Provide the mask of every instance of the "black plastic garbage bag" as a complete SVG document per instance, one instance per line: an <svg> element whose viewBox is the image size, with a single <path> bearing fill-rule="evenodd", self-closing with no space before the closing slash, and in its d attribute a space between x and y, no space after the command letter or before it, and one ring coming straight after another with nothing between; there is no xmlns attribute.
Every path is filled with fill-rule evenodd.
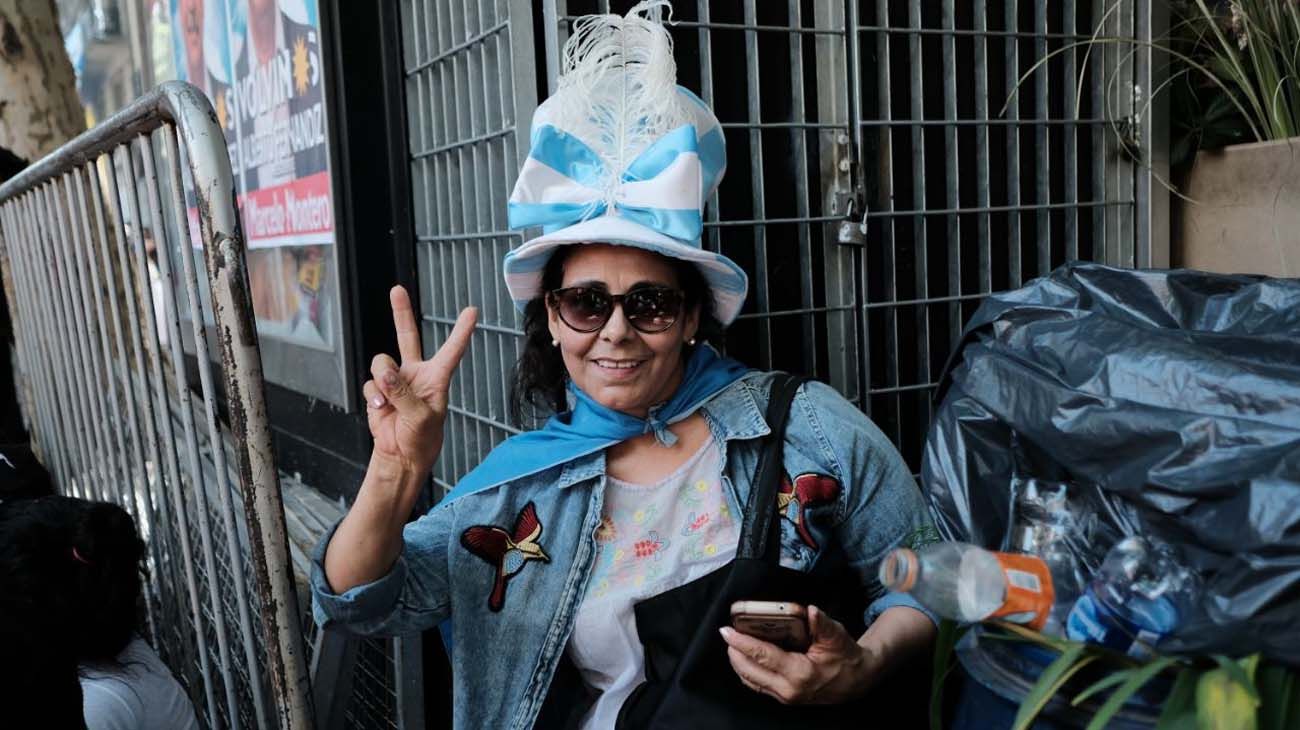
<svg viewBox="0 0 1300 730"><path fill-rule="evenodd" d="M1173 651L1219 651L1238 656L1258 650L1290 664L1300 664L1300 281L1183 271L1136 271L1073 263L1016 291L989 297L973 317L947 371L923 460L922 476L941 534L991 547L1004 546L1013 503L1012 489L1026 477L1066 480L1078 486L1075 498L1115 535L1143 534L1178 546L1186 563L1204 580L1199 602L1161 649Z"/></svg>

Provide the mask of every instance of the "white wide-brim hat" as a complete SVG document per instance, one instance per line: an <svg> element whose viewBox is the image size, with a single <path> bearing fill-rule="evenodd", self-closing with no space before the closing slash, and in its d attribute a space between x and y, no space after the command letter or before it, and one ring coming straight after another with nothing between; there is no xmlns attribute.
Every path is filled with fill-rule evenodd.
<svg viewBox="0 0 1300 730"><path fill-rule="evenodd" d="M748 282L746 274L732 259L701 247L703 208L725 172L725 139L715 115L699 97L676 84L671 41L658 16L664 0L653 0L636 5L626 16L610 15L585 16L577 21L564 51L565 68L555 93L536 109L532 120L530 149L509 201L511 228L541 227L543 233L508 253L504 260L505 283L518 309L542 295L542 275L551 255L561 246L600 243L634 247L695 264L710 287L714 315L724 327L734 320L744 304Z"/></svg>

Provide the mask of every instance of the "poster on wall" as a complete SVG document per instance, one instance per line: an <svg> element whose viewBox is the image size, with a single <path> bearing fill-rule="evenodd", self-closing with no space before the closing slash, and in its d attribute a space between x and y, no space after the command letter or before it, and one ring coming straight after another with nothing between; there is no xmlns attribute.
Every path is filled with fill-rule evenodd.
<svg viewBox="0 0 1300 730"><path fill-rule="evenodd" d="M247 248L248 269L258 331L266 351L268 340L336 355L341 338L333 200L323 74L319 10L316 0L170 0L172 25L171 43L176 76L197 86L209 97L228 143ZM338 401L339 392L312 393ZM289 367L290 376L301 378L303 368ZM334 358L336 373L342 366L342 356ZM326 390L321 387L298 387L308 392ZM268 367L268 379L276 368Z"/></svg>

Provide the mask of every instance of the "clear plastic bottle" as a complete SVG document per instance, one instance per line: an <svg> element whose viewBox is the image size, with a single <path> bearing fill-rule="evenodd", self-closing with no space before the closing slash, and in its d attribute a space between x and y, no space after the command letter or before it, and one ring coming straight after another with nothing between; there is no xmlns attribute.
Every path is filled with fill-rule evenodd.
<svg viewBox="0 0 1300 730"><path fill-rule="evenodd" d="M880 563L879 580L888 589L910 593L924 606L940 616L963 622L976 622L995 617L1041 629L1052 605L1053 593L1051 578L1046 564L1036 556L993 552L974 545L956 542L933 543L916 551L905 548L894 550Z"/></svg>
<svg viewBox="0 0 1300 730"><path fill-rule="evenodd" d="M1080 558L1088 543L1087 531L1070 499L1070 487L1067 483L1046 481L1030 478L1015 478L1012 485L1015 498L1015 517L1012 524L1009 549L1040 556L1048 566L1052 577L1055 603L1042 632L1057 637L1066 635L1066 618L1080 594L1085 581Z"/></svg>
<svg viewBox="0 0 1300 730"><path fill-rule="evenodd" d="M1147 658L1166 636L1177 629L1199 592L1199 578L1180 563L1174 547L1158 541L1135 536L1118 542L1108 554L1099 572L1070 612L1067 623L1067 634L1070 639L1102 645L1140 659Z"/></svg>

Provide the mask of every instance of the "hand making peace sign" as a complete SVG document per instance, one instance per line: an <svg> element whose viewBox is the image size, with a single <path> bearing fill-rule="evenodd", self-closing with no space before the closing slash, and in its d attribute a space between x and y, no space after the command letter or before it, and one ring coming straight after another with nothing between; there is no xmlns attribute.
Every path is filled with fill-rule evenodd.
<svg viewBox="0 0 1300 730"><path fill-rule="evenodd" d="M367 401L368 424L374 441L374 456L391 461L408 473L422 479L436 460L442 446L450 381L469 344L477 319L477 309L472 307L462 310L447 340L430 359L423 359L419 332L406 289L395 285L390 291L390 301L401 361L400 366L387 354L375 355L371 365L371 379L364 384L363 393Z"/></svg>

